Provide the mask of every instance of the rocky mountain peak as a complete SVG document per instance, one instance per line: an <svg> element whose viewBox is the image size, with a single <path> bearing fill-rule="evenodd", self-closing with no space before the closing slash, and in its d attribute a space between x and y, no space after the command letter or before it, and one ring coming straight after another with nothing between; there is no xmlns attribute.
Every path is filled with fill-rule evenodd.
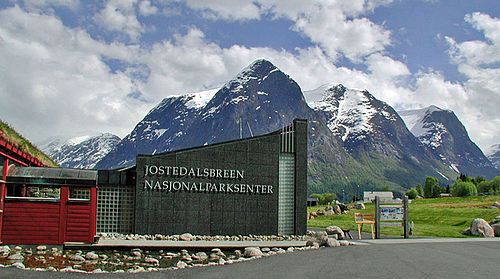
<svg viewBox="0 0 500 279"><path fill-rule="evenodd" d="M447 164L450 168L458 172L469 174L472 173L489 177L494 176L496 171L491 163L473 141L469 137L467 131L453 111L442 109L436 106L430 106L422 109L403 111L398 112L412 133L417 138L432 151L436 158Z"/></svg>
<svg viewBox="0 0 500 279"><path fill-rule="evenodd" d="M486 150L485 154L487 157L499 171L500 169L500 144L494 144Z"/></svg>
<svg viewBox="0 0 500 279"><path fill-rule="evenodd" d="M63 167L74 168L79 168L90 169L95 167L96 163L102 159L106 155L119 143L120 139L119 137L110 133L103 133L96 135L88 135L75 137L67 139L53 138L45 141L45 143L42 148L53 160Z"/></svg>
<svg viewBox="0 0 500 279"><path fill-rule="evenodd" d="M374 98L368 91L364 90L349 89L341 84L326 84L315 90L307 92L309 103L314 110L324 114L327 119L328 126L331 131L342 139L344 142L349 139L353 139L357 140L365 138L366 135L374 131L374 117L380 116L392 121L396 120L395 112L386 104Z"/></svg>

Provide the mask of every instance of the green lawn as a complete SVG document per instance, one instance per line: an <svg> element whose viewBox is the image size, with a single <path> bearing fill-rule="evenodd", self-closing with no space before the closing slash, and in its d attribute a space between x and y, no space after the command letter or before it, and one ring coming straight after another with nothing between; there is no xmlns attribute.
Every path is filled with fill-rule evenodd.
<svg viewBox="0 0 500 279"><path fill-rule="evenodd" d="M460 233L470 225L471 221L475 218L482 218L489 222L496 216L500 216L500 209L492 209L490 206L496 201L500 201L500 195L494 196L471 197L461 198L447 198L425 199L414 200L410 203L409 214L409 219L415 223L414 234L416 236L453 237L467 237ZM313 220L308 220L308 227L325 227L334 225L351 230L351 234L356 235L357 227L354 221L354 212L370 213L374 213L374 204L365 204L366 210L360 210L350 209L347 214L331 216L322 216L318 217ZM402 227L381 227L381 234L386 235L402 235ZM315 211L326 206L317 206L315 207L308 207L308 212ZM369 232L370 228L365 225L362 231Z"/></svg>

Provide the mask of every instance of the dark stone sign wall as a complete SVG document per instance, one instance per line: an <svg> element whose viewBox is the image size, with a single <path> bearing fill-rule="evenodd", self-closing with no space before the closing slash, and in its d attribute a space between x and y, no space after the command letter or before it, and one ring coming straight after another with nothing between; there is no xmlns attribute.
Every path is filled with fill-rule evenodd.
<svg viewBox="0 0 500 279"><path fill-rule="evenodd" d="M136 162L137 179L135 209L135 233L144 234L178 234L186 232L205 235L221 235L276 234L278 230L278 186L280 143L281 136L279 131L274 133L262 136L157 155L138 155ZM306 210L307 142L307 121L295 121L296 132L296 163L295 234L305 234Z"/></svg>

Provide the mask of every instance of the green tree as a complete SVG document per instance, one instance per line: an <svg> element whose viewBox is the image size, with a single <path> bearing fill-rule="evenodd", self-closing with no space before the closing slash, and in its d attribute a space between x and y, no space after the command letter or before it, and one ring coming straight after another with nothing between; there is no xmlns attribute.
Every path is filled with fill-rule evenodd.
<svg viewBox="0 0 500 279"><path fill-rule="evenodd" d="M323 197L325 204L328 204L332 202L336 199L336 195L333 193L325 193L324 192Z"/></svg>
<svg viewBox="0 0 500 279"><path fill-rule="evenodd" d="M475 185L471 182L457 181L453 186L451 191L453 196L458 197L462 197L476 195L477 193L477 189Z"/></svg>
<svg viewBox="0 0 500 279"><path fill-rule="evenodd" d="M489 193L493 192L492 189L492 187L493 185L491 181L481 181L477 186L477 188L478 192L483 193Z"/></svg>
<svg viewBox="0 0 500 279"><path fill-rule="evenodd" d="M480 176L475 176L477 177L473 179L472 182L477 186L482 182L487 180L484 177Z"/></svg>
<svg viewBox="0 0 500 279"><path fill-rule="evenodd" d="M437 178L429 176L426 179L424 187L424 197L427 198L439 197L439 195L441 191Z"/></svg>
<svg viewBox="0 0 500 279"><path fill-rule="evenodd" d="M409 189L406 193L405 192L406 196L408 196L409 199L415 199L418 195L418 191L414 188Z"/></svg>
<svg viewBox="0 0 500 279"><path fill-rule="evenodd" d="M500 193L500 176L497 176L495 177L490 181L491 185L491 192L498 193Z"/></svg>
<svg viewBox="0 0 500 279"><path fill-rule="evenodd" d="M422 187L419 183L416 187L416 190L419 196L423 197L424 195Z"/></svg>

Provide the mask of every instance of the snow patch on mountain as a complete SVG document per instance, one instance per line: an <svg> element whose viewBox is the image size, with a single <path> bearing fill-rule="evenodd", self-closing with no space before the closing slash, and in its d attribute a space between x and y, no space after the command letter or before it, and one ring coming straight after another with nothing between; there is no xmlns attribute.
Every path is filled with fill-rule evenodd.
<svg viewBox="0 0 500 279"><path fill-rule="evenodd" d="M488 148L485 152L485 154L495 167L500 170L500 144L495 144Z"/></svg>
<svg viewBox="0 0 500 279"><path fill-rule="evenodd" d="M448 132L445 126L441 123L427 121L427 118L434 112L439 111L443 111L452 112L448 110L443 110L433 105L422 109L404 111L400 111L399 114L405 123L407 127L412 133L416 137L424 144L429 147L435 149L442 145L442 138L444 134Z"/></svg>
<svg viewBox="0 0 500 279"><path fill-rule="evenodd" d="M206 106L206 105L213 97L219 89L217 87L216 89L212 89L196 93L189 93L186 95L182 97L186 99L190 99L186 102L186 107L188 108L201 109Z"/></svg>
<svg viewBox="0 0 500 279"><path fill-rule="evenodd" d="M335 134L341 138L344 142L351 138L357 140L365 138L367 134L372 133L374 130L372 119L379 114L390 120L395 121L395 116L382 108L373 105L374 98L368 92L354 89L346 89L343 85L327 84L317 89L305 93L306 99L311 107L316 111L321 111L329 114L327 127Z"/></svg>
<svg viewBox="0 0 500 279"><path fill-rule="evenodd" d="M95 167L96 163L102 159L106 155L117 145L120 140L120 138L114 135L106 133L95 136L89 136L89 135L70 138L63 140L57 138L47 141L45 145L40 148L56 162L63 167L72 168L77 168L90 169Z"/></svg>

